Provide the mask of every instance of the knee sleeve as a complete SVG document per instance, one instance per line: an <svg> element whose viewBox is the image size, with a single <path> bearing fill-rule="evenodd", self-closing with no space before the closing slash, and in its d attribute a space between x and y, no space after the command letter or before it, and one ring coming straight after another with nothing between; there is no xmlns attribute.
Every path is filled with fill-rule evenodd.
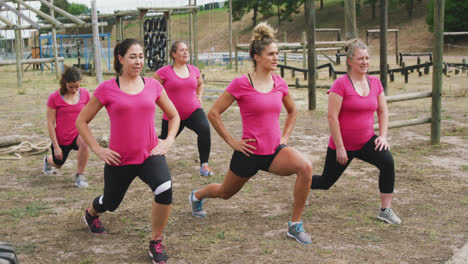
<svg viewBox="0 0 468 264"><path fill-rule="evenodd" d="M108 211L107 210L104 205L103 200L103 195L96 197L93 202L93 208L94 208L96 212L101 213L106 212L104 211Z"/></svg>
<svg viewBox="0 0 468 264"><path fill-rule="evenodd" d="M154 192L155 196L155 197L154 201L159 204L168 205L172 203L172 186L171 181L166 181L157 187Z"/></svg>

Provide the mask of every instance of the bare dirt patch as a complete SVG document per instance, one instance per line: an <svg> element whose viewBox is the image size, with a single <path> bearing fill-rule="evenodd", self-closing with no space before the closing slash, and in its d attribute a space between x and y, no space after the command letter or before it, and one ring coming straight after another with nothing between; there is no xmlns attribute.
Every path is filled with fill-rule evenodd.
<svg viewBox="0 0 468 264"><path fill-rule="evenodd" d="M397 178L393 208L404 221L400 226L387 225L375 219L379 205L377 181L378 170L363 162L355 160L339 181L328 191L311 191L303 217L305 227L315 242L311 245L301 245L290 239L285 234L292 207L292 195L295 177L277 177L264 172L259 173L231 200L208 200L204 203L209 216L204 219L192 218L187 198L190 192L211 182L221 182L226 172L232 151L213 130L211 164L216 176L207 178L198 176L198 158L195 134L187 129L179 136L167 157L174 183L174 207L164 236L171 263L443 263L468 240L467 222L468 216L468 147L466 75L456 75L444 79L444 89L441 144L434 146L430 144L430 124L390 130L389 134L396 165ZM76 153L72 153L66 166L53 176L42 176L42 155L27 156L17 161L0 160L0 240L10 242L16 249L21 263L151 263L146 253L150 234L150 213L152 194L145 184L135 179L118 211L101 216L109 235L95 236L89 233L83 221L83 212L95 196L101 193L103 186L103 163L92 153L86 172L89 178L90 188L82 190L73 186ZM45 105L48 94L58 87L53 74L25 73L27 93L22 95L16 94L14 67L2 67L0 77L3 81L0 102L0 136L16 134L46 138ZM317 92L317 111L307 111L307 90L290 88L299 110L297 123L289 144L312 159L315 172L321 173L328 137L325 89ZM430 99L390 104L391 120L430 116ZM408 84L404 84L402 76L397 76L395 82L390 84L390 94L431 90L431 76L416 77L413 73ZM233 106L223 116L227 128L236 136L241 136L241 126L238 108ZM102 111L90 125L97 136L107 134L109 125L106 111ZM207 79L219 79L220 69L204 68ZM83 85L92 91L97 87L92 77L85 77ZM228 80L241 74L223 70L223 79ZM321 73L319 83L332 83ZM204 108L209 109L213 101L204 101ZM155 124L160 124L160 113Z"/></svg>

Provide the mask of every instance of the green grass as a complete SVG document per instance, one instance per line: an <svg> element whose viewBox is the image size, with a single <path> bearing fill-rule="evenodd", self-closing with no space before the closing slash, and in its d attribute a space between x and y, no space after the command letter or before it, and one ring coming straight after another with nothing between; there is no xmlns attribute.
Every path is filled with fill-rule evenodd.
<svg viewBox="0 0 468 264"><path fill-rule="evenodd" d="M1 211L0 215L1 214L7 214L14 217L14 218L18 218L22 219L26 216L36 217L40 215L41 211L42 211L49 208L38 203L34 203L24 208L15 208Z"/></svg>

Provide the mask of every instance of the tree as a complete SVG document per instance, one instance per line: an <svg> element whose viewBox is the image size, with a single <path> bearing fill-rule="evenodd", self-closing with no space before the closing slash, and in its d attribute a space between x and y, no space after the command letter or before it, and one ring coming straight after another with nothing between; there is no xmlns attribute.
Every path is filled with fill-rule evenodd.
<svg viewBox="0 0 468 264"><path fill-rule="evenodd" d="M304 0L270 0L264 7L261 13L265 15L263 16L269 16L276 15L278 19L278 26L280 25L282 21L292 21L292 14L296 14L299 13L299 8L304 2Z"/></svg>
<svg viewBox="0 0 468 264"><path fill-rule="evenodd" d="M67 11L70 5L68 1L66 0L54 0L53 5L61 9ZM50 13L50 8L46 6L43 4L42 3L39 10L49 15ZM62 15L56 12L54 12L54 16L55 18L59 18L63 17ZM37 15L38 19L41 20L43 19L41 17Z"/></svg>
<svg viewBox="0 0 468 264"><path fill-rule="evenodd" d="M468 27L468 22L466 14L468 14L468 1L464 0L445 0L444 30L444 31L448 32L452 32L465 31ZM426 18L426 22L429 26L429 30L433 33L434 21L434 16L433 18L434 10L434 2L435 1L431 0L429 7L429 13Z"/></svg>
<svg viewBox="0 0 468 264"><path fill-rule="evenodd" d="M365 0L365 2L364 3L369 5L371 6L372 14L372 19L375 19L376 17L376 5L378 1L379 0Z"/></svg>
<svg viewBox="0 0 468 264"><path fill-rule="evenodd" d="M271 8L268 6L269 2L270 1L264 0L253 0L249 1L241 0L232 0L232 9L233 21L237 21L241 20L244 15L252 10L253 10L253 18L252 16L253 27L257 26L258 14L263 12L264 14L264 10Z"/></svg>
<svg viewBox="0 0 468 264"><path fill-rule="evenodd" d="M79 15L83 13L89 9L85 4L83 4L71 3L66 11L71 14L74 15Z"/></svg>

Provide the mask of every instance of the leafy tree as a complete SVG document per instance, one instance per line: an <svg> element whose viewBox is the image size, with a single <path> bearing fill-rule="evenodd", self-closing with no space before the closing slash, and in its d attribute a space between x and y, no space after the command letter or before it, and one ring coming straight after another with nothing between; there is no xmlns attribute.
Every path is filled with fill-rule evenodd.
<svg viewBox="0 0 468 264"><path fill-rule="evenodd" d="M468 27L468 21L467 17L468 11L468 1L464 0L445 0L444 28L444 32L452 32L465 31ZM429 13L426 18L426 22L429 26L429 29L432 33L434 29L434 16L433 18L434 10L434 2L435 1L431 0L429 4Z"/></svg>
<svg viewBox="0 0 468 264"><path fill-rule="evenodd" d="M83 13L89 9L85 4L83 4L71 3L66 11L71 14L74 15L79 15Z"/></svg>
<svg viewBox="0 0 468 264"><path fill-rule="evenodd" d="M372 19L375 19L376 17L376 7L378 0L365 0L364 3L365 4L367 4L371 6Z"/></svg>
<svg viewBox="0 0 468 264"><path fill-rule="evenodd" d="M53 5L61 9L67 11L70 5L70 4L67 0L54 0ZM50 8L46 6L43 4L42 3L39 10L47 14L48 15L50 15ZM63 17L62 15L56 12L54 12L54 16L55 18L59 18ZM42 20L42 18L38 15L36 16L39 18L37 19Z"/></svg>

